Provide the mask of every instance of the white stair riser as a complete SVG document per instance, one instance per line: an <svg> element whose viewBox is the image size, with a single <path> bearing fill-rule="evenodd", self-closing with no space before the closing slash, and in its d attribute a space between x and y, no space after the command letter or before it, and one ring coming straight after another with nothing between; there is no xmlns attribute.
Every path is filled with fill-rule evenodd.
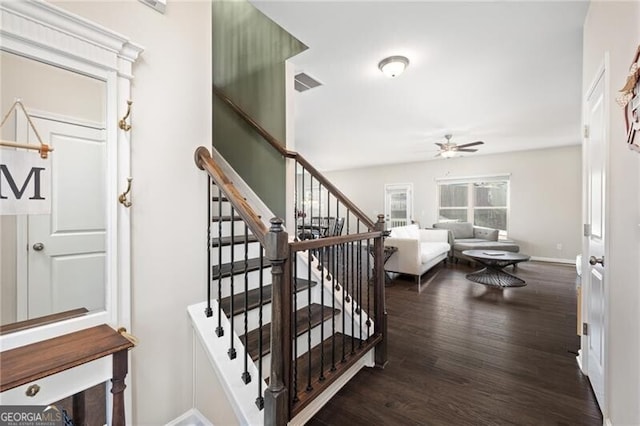
<svg viewBox="0 0 640 426"><path fill-rule="evenodd" d="M263 285L271 284L272 279L270 267L261 270L252 271L247 274L248 282L248 289L251 290L259 287L260 281L260 276L262 273ZM234 287L234 293L236 294L244 292L245 286L245 279L244 275L236 275L233 277ZM231 277L225 277L221 279L222 298L231 295ZM212 298L218 298L218 279L212 279Z"/></svg>
<svg viewBox="0 0 640 426"><path fill-rule="evenodd" d="M261 247L258 242L248 243L247 248L242 241L243 237L239 237L236 244L233 245L233 257L234 261L244 261L246 251L248 259L257 258L261 255ZM231 256L232 246L224 246L222 247L213 247L211 250L211 254L212 264L216 265L221 262L223 264L231 262Z"/></svg>
<svg viewBox="0 0 640 426"><path fill-rule="evenodd" d="M248 331L251 331L258 328L259 324L259 309L255 308L248 313L247 317ZM234 316L234 328L237 334L241 336L245 334L244 329L244 313ZM262 318L262 324L265 325L271 323L272 303L267 304L263 305Z"/></svg>
<svg viewBox="0 0 640 426"><path fill-rule="evenodd" d="M226 216L231 215L231 205L229 202L225 202L223 201L220 207L218 202L216 201L212 203L212 216L221 216L219 215ZM217 196L217 191L214 191L215 196Z"/></svg>
<svg viewBox="0 0 640 426"><path fill-rule="evenodd" d="M216 238L220 235L224 237L225 236L230 236L231 234L232 224L234 231L234 237L238 237L245 234L245 223L242 221L225 221L221 222L213 222L211 225L211 230L212 238ZM250 229L248 234L251 234ZM221 229L222 232L220 232L220 227Z"/></svg>

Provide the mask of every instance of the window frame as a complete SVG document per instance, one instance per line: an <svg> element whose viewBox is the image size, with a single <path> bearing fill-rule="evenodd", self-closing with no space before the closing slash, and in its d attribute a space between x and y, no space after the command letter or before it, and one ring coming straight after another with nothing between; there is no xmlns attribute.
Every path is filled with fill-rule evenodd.
<svg viewBox="0 0 640 426"><path fill-rule="evenodd" d="M500 239L504 239L508 237L510 222L510 203L511 187L510 174L497 174L493 175L470 176L449 178L440 178L436 179L436 184L437 188L436 193L437 198L436 209L437 221L440 222L440 210L466 210L467 221L471 223L475 226L480 226L475 224L475 210L506 209L506 230L499 230L499 235ZM487 183L490 182L505 182L507 187L506 202L506 207L501 207L491 206L487 207L481 206L476 206L476 197L474 184L481 183ZM441 207L441 191L443 185L452 185L454 184L462 184L467 185L467 204L463 207Z"/></svg>

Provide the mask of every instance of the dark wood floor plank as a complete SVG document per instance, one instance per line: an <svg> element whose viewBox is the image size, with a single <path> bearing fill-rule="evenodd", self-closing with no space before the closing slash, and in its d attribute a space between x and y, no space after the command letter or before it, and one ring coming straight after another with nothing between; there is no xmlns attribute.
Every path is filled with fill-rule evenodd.
<svg viewBox="0 0 640 426"><path fill-rule="evenodd" d="M575 358L580 339L575 335L576 315L575 270L573 266L528 262L520 265L514 273L526 280L528 286L498 291L466 280L465 275L477 268L461 263L442 268L436 278L419 295L415 290L415 281L399 276L386 290L388 318L388 366L384 370L364 369L337 394L308 424L313 425L552 425L602 425L602 418L587 379L579 370Z"/></svg>

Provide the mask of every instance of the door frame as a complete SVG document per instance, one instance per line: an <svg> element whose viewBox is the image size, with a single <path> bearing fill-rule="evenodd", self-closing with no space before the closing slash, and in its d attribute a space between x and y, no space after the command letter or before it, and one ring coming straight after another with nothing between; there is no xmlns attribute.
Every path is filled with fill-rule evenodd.
<svg viewBox="0 0 640 426"><path fill-rule="evenodd" d="M587 101L601 79L603 86L604 121L603 140L605 157L603 162L604 170L604 237L603 247L605 260L604 269L605 284L603 293L604 319L603 330L604 334L603 345L603 394L604 406L599 406L604 418L607 418L608 373L609 319L609 286L607 280L609 273L608 259L610 251L610 245L608 236L610 232L609 220L610 214L610 191L608 175L610 168L609 150L610 140L610 64L609 52L605 52L602 61L584 94L583 103L583 120L582 151L583 173L582 179L583 225L589 225L590 182L589 172L590 168L585 130L590 123L587 123ZM581 276L582 282L581 301L582 319L583 323L589 323L590 279L589 248L589 236L583 231L582 242L582 251ZM577 360L583 374L588 375L589 368L588 337L583 332L580 337L580 348Z"/></svg>
<svg viewBox="0 0 640 426"><path fill-rule="evenodd" d="M407 194L407 206L406 210L408 216L406 225L409 225L413 223L414 213L413 190L414 192L413 183L395 183L391 184L384 184L384 209L385 221L386 223L390 222L390 218L388 218L389 206L388 194L388 190L399 189L405 189Z"/></svg>

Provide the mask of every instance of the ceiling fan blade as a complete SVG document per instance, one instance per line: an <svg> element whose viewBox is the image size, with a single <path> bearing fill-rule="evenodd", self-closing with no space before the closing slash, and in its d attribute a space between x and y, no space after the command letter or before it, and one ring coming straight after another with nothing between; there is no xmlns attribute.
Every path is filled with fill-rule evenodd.
<svg viewBox="0 0 640 426"><path fill-rule="evenodd" d="M458 148L463 148L472 146L481 145L485 143L482 141L477 141L475 142L470 143L459 145L458 144Z"/></svg>
<svg viewBox="0 0 640 426"><path fill-rule="evenodd" d="M441 156L441 152L439 152L433 157L436 158Z"/></svg>
<svg viewBox="0 0 640 426"><path fill-rule="evenodd" d="M442 149L446 149L444 147L444 144L440 143L434 143Z"/></svg>
<svg viewBox="0 0 640 426"><path fill-rule="evenodd" d="M458 152L475 152L479 150L477 149L466 149L462 148L464 149L457 149Z"/></svg>

